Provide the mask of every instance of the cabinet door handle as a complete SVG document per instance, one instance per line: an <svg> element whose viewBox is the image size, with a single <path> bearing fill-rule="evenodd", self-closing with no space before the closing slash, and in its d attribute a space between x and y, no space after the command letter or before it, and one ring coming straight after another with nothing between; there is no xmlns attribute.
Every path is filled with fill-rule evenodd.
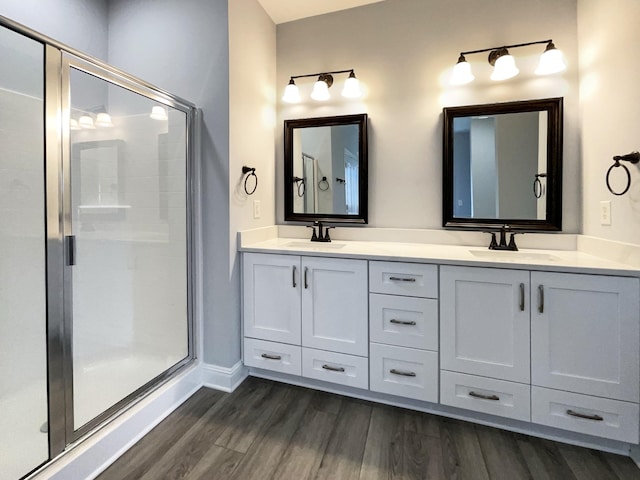
<svg viewBox="0 0 640 480"><path fill-rule="evenodd" d="M496 395L488 395L482 394L472 391L471 391L467 394L472 397L481 399L494 401L498 401L501 399Z"/></svg>
<svg viewBox="0 0 640 480"><path fill-rule="evenodd" d="M390 372L391 373L397 375L409 377L416 377L416 373L415 372L411 372L403 371L395 369L391 369Z"/></svg>
<svg viewBox="0 0 640 480"><path fill-rule="evenodd" d="M592 415L579 413L569 409L566 412L568 415L576 417L594 421L603 421L603 417L599 415L594 414Z"/></svg>
<svg viewBox="0 0 640 480"><path fill-rule="evenodd" d="M308 287L308 269L306 266L304 269L304 288L307 289Z"/></svg>
<svg viewBox="0 0 640 480"><path fill-rule="evenodd" d="M280 360L283 358L279 355L272 355L264 353L260 356L263 358L270 360Z"/></svg>
<svg viewBox="0 0 640 480"><path fill-rule="evenodd" d="M524 311L525 309L525 287L524 283L520 283L520 311Z"/></svg>
<svg viewBox="0 0 640 480"><path fill-rule="evenodd" d="M334 367L326 364L322 366L323 369L335 372L345 372L345 369L342 367Z"/></svg>
<svg viewBox="0 0 640 480"><path fill-rule="evenodd" d="M297 287L296 280L296 265L292 266L292 287L295 288Z"/></svg>
<svg viewBox="0 0 640 480"><path fill-rule="evenodd" d="M394 324L403 325L415 326L417 322L413 321L408 321L396 319L390 319L390 323Z"/></svg>
<svg viewBox="0 0 640 480"><path fill-rule="evenodd" d="M388 278L392 281L408 282L413 283L417 282L415 278L400 277L392 276Z"/></svg>
<svg viewBox="0 0 640 480"><path fill-rule="evenodd" d="M539 304L538 309L539 313L544 313L544 290L543 285L539 285L538 287L539 295Z"/></svg>

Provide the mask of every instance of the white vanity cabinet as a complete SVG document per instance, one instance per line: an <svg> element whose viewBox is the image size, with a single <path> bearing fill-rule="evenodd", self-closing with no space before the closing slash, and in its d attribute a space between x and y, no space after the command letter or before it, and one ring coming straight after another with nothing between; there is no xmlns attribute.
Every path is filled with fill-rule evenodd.
<svg viewBox="0 0 640 480"><path fill-rule="evenodd" d="M369 287L370 371L370 387L372 391L437 403L438 397L438 267L434 265L394 262L371 261L369 268Z"/></svg>
<svg viewBox="0 0 640 480"><path fill-rule="evenodd" d="M304 376L368 389L368 373L367 368L368 344L367 261L290 255L245 253L243 257L243 311L244 333L244 362L247 366Z"/></svg>

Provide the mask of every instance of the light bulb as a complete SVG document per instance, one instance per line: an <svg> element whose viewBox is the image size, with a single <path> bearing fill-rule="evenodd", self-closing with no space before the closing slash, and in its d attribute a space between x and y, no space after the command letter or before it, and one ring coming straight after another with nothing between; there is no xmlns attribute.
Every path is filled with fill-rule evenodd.
<svg viewBox="0 0 640 480"><path fill-rule="evenodd" d="M330 97L328 84L323 80L319 80L315 82L312 93L311 94L311 98L317 101L327 101Z"/></svg>
<svg viewBox="0 0 640 480"><path fill-rule="evenodd" d="M299 89L292 78L289 83L286 87L282 100L287 103L299 103L301 100Z"/></svg>
<svg viewBox="0 0 640 480"><path fill-rule="evenodd" d="M511 78L515 76L519 73L519 69L516 66L514 57L507 53L502 55L498 57L495 63L494 69L490 78L497 81Z"/></svg>
<svg viewBox="0 0 640 480"><path fill-rule="evenodd" d="M151 110L150 118L157 120L164 121L168 119L167 113L164 107L160 106L161 105L157 105L152 107L152 112Z"/></svg>
<svg viewBox="0 0 640 480"><path fill-rule="evenodd" d="M544 52L541 56L539 64L535 72L538 75L547 75L557 73L566 69L566 65L563 58L562 52L556 48L553 42L549 42Z"/></svg>
<svg viewBox="0 0 640 480"><path fill-rule="evenodd" d="M83 129L95 129L95 127L94 122L92 117L88 115L83 115L79 118L78 123L78 125Z"/></svg>
<svg viewBox="0 0 640 480"><path fill-rule="evenodd" d="M468 63L463 55L459 56L458 63L454 66L450 80L450 84L455 85L461 85L469 83L475 79L474 75L472 73L470 64Z"/></svg>
<svg viewBox="0 0 640 480"><path fill-rule="evenodd" d="M351 71L348 78L345 82L344 87L342 91L342 96L349 98L358 98L362 96L362 94L359 81L356 77L353 71Z"/></svg>
<svg viewBox="0 0 640 480"><path fill-rule="evenodd" d="M73 118L70 118L69 122L69 126L70 130L80 130L80 127L77 120Z"/></svg>
<svg viewBox="0 0 640 480"><path fill-rule="evenodd" d="M96 118L95 125L101 127L112 127L114 126L112 122L112 120L109 114L104 112L102 113L98 113Z"/></svg>

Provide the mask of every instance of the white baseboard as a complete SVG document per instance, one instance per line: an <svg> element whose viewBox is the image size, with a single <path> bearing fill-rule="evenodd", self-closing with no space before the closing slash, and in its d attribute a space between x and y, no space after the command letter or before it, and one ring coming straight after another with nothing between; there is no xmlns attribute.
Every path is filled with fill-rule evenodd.
<svg viewBox="0 0 640 480"><path fill-rule="evenodd" d="M194 364L142 399L103 428L73 448L52 461L44 468L34 473L28 480L57 480L94 479L119 457L198 390L201 386L201 365Z"/></svg>
<svg viewBox="0 0 640 480"><path fill-rule="evenodd" d="M202 364L202 382L204 386L210 388L227 392L233 392L244 380L248 375L248 370L243 364L241 360L232 367L228 368L210 364Z"/></svg>

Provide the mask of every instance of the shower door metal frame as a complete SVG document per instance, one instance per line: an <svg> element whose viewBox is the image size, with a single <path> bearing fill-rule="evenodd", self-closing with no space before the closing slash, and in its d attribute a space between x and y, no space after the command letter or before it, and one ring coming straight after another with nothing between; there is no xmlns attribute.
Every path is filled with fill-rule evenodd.
<svg viewBox="0 0 640 480"><path fill-rule="evenodd" d="M170 378L177 371L195 361L194 321L195 307L194 300L195 272L193 259L194 251L194 221L193 155L195 106L177 97L164 93L144 82L109 66L63 50L61 58L61 95L62 149L62 209L60 213L64 259L64 353L65 427L67 444L73 443L101 427L106 420L125 411L132 406L133 401L146 395ZM65 239L73 235L72 226L72 206L70 130L69 125L71 107L70 74L72 68L185 113L186 127L186 218L187 239L186 252L187 304L188 350L187 356L79 428L75 430L73 400L73 269L69 257L70 251L65 247Z"/></svg>
<svg viewBox="0 0 640 480"><path fill-rule="evenodd" d="M196 227L197 190L194 175L196 171L195 160L199 143L199 113L194 104L37 32L19 23L0 15L0 26L43 44L44 54L44 115L45 149L43 163L45 174L45 197L44 213L46 238L45 242L46 264L46 311L49 460L29 474L34 475L60 456L76 446L87 436L106 425L107 421L124 412L161 385L175 373L195 362L197 354L195 325L197 284L196 280L197 266L195 262L197 252ZM71 316L65 306L69 300L71 291L65 288L65 283L70 280L64 246L64 234L70 226L70 210L64 208L70 193L69 158L69 70L71 66L168 106L186 113L186 214L187 242L186 246L188 353L185 358L131 394L78 430L74 430L73 416Z"/></svg>

